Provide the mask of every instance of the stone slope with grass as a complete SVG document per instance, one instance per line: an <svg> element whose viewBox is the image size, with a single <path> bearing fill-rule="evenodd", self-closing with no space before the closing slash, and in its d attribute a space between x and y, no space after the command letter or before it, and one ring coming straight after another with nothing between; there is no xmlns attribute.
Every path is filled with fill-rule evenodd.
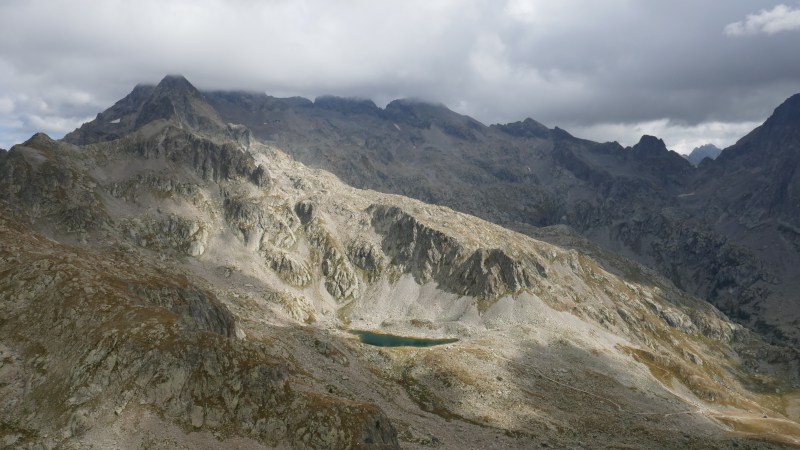
<svg viewBox="0 0 800 450"><path fill-rule="evenodd" d="M528 448L532 446L733 447L768 448L800 444L800 399L797 350L769 344L656 272L557 228L540 230L542 241L460 212L405 197L350 187L328 172L308 167L238 125L225 123L182 81L170 77L148 94L143 111L117 104L121 116L102 119L132 127L123 134L80 146L38 135L0 156L2 207L0 267L3 414L0 435L8 446L170 448L174 447L303 448ZM373 347L361 343L349 330L364 330L408 336L459 339L445 345L425 348Z"/></svg>

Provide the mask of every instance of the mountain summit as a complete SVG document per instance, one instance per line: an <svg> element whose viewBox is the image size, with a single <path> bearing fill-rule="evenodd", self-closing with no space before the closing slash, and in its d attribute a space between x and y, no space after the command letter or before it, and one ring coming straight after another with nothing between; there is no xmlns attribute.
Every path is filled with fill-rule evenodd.
<svg viewBox="0 0 800 450"><path fill-rule="evenodd" d="M639 153L651 155L655 155L668 152L668 150L663 140L654 136L648 135L643 135L640 139L638 143L633 146L632 150Z"/></svg>
<svg viewBox="0 0 800 450"><path fill-rule="evenodd" d="M85 144L113 140L135 131L156 120L170 121L178 126L213 134L228 133L228 128L225 122L214 109L206 101L203 94L199 91L182 75L170 75L163 78L156 86L146 85L137 85L131 93L107 110L97 116L95 120L87 123L64 137L65 141L77 144Z"/></svg>
<svg viewBox="0 0 800 450"><path fill-rule="evenodd" d="M800 94L795 94L776 108L771 116L760 126L755 129L721 154L717 161L729 164L737 160L746 165L755 164L769 164L770 159L797 158L800 153Z"/></svg>
<svg viewBox="0 0 800 450"><path fill-rule="evenodd" d="M161 80L145 103L141 107L135 123L135 130L157 119L172 120L197 130L218 132L225 129L225 124L216 111L208 105L203 96L187 79L179 75L170 75Z"/></svg>

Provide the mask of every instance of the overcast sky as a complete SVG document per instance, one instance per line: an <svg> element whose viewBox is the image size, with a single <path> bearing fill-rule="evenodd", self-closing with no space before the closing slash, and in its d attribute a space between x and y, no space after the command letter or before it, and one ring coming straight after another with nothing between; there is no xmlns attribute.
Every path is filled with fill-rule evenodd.
<svg viewBox="0 0 800 450"><path fill-rule="evenodd" d="M371 98L381 106L393 98L414 97L440 102L489 124L533 118L550 127L559 126L582 138L633 145L642 134L655 134L681 153L708 142L727 147L760 123L787 97L800 91L800 2L792 1L724 0L627 1L623 0L474 0L290 0L1 0L0 5L0 147L8 148L40 130L59 138L123 97L138 83L156 83L166 74L181 73L200 89L242 89L262 91L275 96L331 94Z"/></svg>

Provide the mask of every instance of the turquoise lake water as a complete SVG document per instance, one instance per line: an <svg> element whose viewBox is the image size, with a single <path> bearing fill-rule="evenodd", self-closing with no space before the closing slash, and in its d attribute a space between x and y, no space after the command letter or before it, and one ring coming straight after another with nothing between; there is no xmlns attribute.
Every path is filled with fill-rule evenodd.
<svg viewBox="0 0 800 450"><path fill-rule="evenodd" d="M440 339L422 338L408 337L386 334L377 333L359 330L352 330L352 334L359 336L361 342L370 345L384 347L399 347L403 346L420 347L428 347L456 342L459 340L454 338L448 339Z"/></svg>

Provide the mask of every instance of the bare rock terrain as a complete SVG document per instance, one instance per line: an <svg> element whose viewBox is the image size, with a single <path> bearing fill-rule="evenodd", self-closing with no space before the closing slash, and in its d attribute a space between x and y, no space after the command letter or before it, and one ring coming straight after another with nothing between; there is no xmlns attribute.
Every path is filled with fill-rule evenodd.
<svg viewBox="0 0 800 450"><path fill-rule="evenodd" d="M0 443L17 448L644 448L780 448L800 445L800 356L795 348L771 344L657 272L556 227L538 231L549 243L454 210L405 197L349 187L329 172L307 167L273 145L264 144L239 126L226 124L185 81L168 78L155 89L137 87L130 97L99 116L107 128L82 128L75 133L104 138L79 146L38 135L0 156L0 241ZM376 347L361 343L351 329L423 338L454 338L458 341L431 347ZM390 109L401 118L410 106L399 103ZM451 130L469 137L470 126Z"/></svg>
<svg viewBox="0 0 800 450"><path fill-rule="evenodd" d="M697 167L655 137L646 135L633 147L624 147L615 142L598 143L574 137L560 127L549 128L532 119L488 126L440 105L411 100L395 100L382 109L367 100L323 96L313 101L300 98L276 98L257 92L206 92L205 97L224 120L247 125L255 138L279 147L306 165L330 171L351 185L410 197L455 209L541 239L540 228L565 225L601 247L655 269L680 288L717 306L734 320L772 341L795 346L800 345L800 309L796 300L800 247L796 173L800 143L800 95L786 100L766 122L714 160L709 159ZM86 124L87 129L103 129L101 124ZM71 142L89 143L74 135Z"/></svg>

